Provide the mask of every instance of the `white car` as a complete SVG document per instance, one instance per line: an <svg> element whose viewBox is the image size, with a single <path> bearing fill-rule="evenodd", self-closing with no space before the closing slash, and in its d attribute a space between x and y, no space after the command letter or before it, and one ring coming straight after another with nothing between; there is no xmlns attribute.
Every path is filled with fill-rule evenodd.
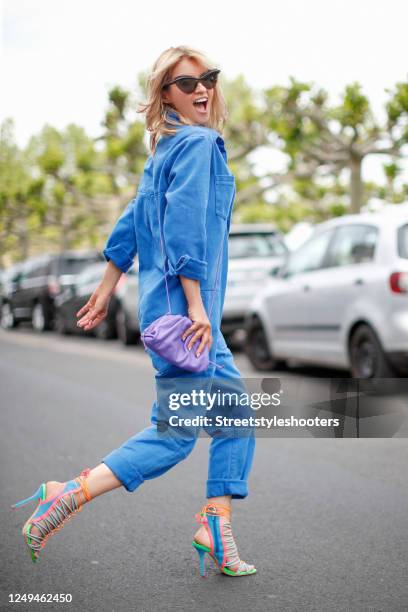
<svg viewBox="0 0 408 612"><path fill-rule="evenodd" d="M282 236L274 227L267 224L231 224L228 243L229 257L227 284L224 303L222 323L222 331L225 336L229 336L238 329L243 329L245 314L249 305L259 288L282 264L287 257L288 251Z"/></svg>
<svg viewBox="0 0 408 612"><path fill-rule="evenodd" d="M251 362L258 370L270 370L287 365L286 360L290 359L300 362L350 370L353 377L364 378L408 376L408 211L405 205L387 206L382 212L350 215L335 218L318 225L310 238L290 255L284 265L252 301L245 322L247 334L245 349Z"/></svg>

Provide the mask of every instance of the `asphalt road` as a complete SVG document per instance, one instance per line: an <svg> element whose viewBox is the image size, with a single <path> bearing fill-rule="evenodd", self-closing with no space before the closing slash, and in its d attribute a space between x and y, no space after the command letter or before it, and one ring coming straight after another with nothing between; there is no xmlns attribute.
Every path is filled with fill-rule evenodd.
<svg viewBox="0 0 408 612"><path fill-rule="evenodd" d="M96 466L103 456L149 423L150 408L155 394L153 369L142 348L124 348L118 342L108 343L89 338L62 338L52 333L39 336L25 328L10 332L0 331L1 430L1 538L2 542L1 609L108 611L210 610L343 611L391 612L408 610L408 475L408 445L405 437L386 439L258 438L248 499L234 502L233 519L234 532L242 558L257 565L258 574L235 580L221 574L208 559L209 577L201 580L198 571L198 558L190 543L197 526L193 517L204 501L209 438L200 438L191 456L161 477L145 483L132 494L121 488L96 499L49 541L37 565L32 564L19 531L35 507L34 503L12 511L9 504L28 496L45 480L66 480L77 475L82 468ZM20 593L72 593L72 603L9 603L9 595ZM235 360L243 375L257 377L241 354ZM291 375L294 381L307 382L311 372L298 370Z"/></svg>

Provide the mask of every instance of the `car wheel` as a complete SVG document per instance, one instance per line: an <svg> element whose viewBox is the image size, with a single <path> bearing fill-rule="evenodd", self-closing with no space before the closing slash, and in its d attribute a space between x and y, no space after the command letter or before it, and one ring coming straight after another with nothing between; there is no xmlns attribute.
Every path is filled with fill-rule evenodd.
<svg viewBox="0 0 408 612"><path fill-rule="evenodd" d="M8 303L3 303L1 310L1 320L0 324L3 329L10 329L18 327L18 322L15 317L11 305Z"/></svg>
<svg viewBox="0 0 408 612"><path fill-rule="evenodd" d="M264 371L268 371L283 368L286 364L284 360L278 360L274 358L269 349L266 336L262 324L258 319L253 319L248 325L246 329L246 337L244 346L245 352L251 363L257 370Z"/></svg>
<svg viewBox="0 0 408 612"><path fill-rule="evenodd" d="M361 324L354 332L350 340L349 352L351 373L354 378L391 378L397 376L396 372L388 361L381 346L380 342L372 328L365 324Z"/></svg>
<svg viewBox="0 0 408 612"><path fill-rule="evenodd" d="M32 313L32 326L34 330L38 332L42 332L46 331L50 329L49 325L47 321L45 311L43 305L40 303L36 303L33 308Z"/></svg>
<svg viewBox="0 0 408 612"><path fill-rule="evenodd" d="M100 324L96 326L95 331L96 337L102 340L110 340L116 338L116 330L112 323L109 319L105 318Z"/></svg>
<svg viewBox="0 0 408 612"><path fill-rule="evenodd" d="M122 343L127 346L131 345L136 344L139 338L139 334L135 331L131 329L128 324L126 315L125 311L121 308L119 308L116 315L116 327L118 336Z"/></svg>
<svg viewBox="0 0 408 612"><path fill-rule="evenodd" d="M72 333L70 329L69 329L67 325L66 318L62 313L57 311L55 319L55 330L58 334L65 335L71 335Z"/></svg>

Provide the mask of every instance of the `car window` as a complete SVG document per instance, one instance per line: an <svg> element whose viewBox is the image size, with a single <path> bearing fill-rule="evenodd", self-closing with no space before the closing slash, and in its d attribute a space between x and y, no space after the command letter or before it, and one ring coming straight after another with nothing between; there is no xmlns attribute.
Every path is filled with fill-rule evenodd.
<svg viewBox="0 0 408 612"><path fill-rule="evenodd" d="M3 282L14 282L20 277L21 273L21 264L16 264L6 269L4 275Z"/></svg>
<svg viewBox="0 0 408 612"><path fill-rule="evenodd" d="M93 282L97 282L98 280L102 280L104 270L106 266L104 263L99 264L97 265L89 266L84 269L81 273L77 275L75 282L76 287L83 286Z"/></svg>
<svg viewBox="0 0 408 612"><path fill-rule="evenodd" d="M32 278L35 274L37 268L38 262L35 260L26 260L23 264L21 270L21 279Z"/></svg>
<svg viewBox="0 0 408 612"><path fill-rule="evenodd" d="M258 257L279 257L284 256L287 252L286 248L282 243L279 237L275 235L260 233L251 233L245 234L235 234L231 233L229 236L229 257L232 259Z"/></svg>
<svg viewBox="0 0 408 612"><path fill-rule="evenodd" d="M93 276L91 271L86 270L86 271L78 275L75 279L75 285L79 287L83 286L91 282Z"/></svg>
<svg viewBox="0 0 408 612"><path fill-rule="evenodd" d="M378 228L372 225L360 224L350 224L337 228L336 233L329 249L327 256L327 267L336 267L369 262L373 260L378 237Z"/></svg>
<svg viewBox="0 0 408 612"><path fill-rule="evenodd" d="M58 262L58 268L57 273L58 275L67 274L77 274L87 266L92 263L95 263L101 261L100 255L96 254L91 256L83 257L68 257L70 256L61 257Z"/></svg>
<svg viewBox="0 0 408 612"><path fill-rule="evenodd" d="M324 266L325 257L329 243L333 235L334 229L326 230L311 238L290 255L286 265L283 267L279 276L286 277L301 273L317 270Z"/></svg>
<svg viewBox="0 0 408 612"><path fill-rule="evenodd" d="M397 242L398 248L398 253L399 257L408 259L408 223L398 228L398 238Z"/></svg>

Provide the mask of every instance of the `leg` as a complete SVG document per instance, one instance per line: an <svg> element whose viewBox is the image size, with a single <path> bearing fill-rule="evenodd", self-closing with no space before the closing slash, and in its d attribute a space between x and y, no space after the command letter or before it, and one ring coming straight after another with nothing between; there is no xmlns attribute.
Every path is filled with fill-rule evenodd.
<svg viewBox="0 0 408 612"><path fill-rule="evenodd" d="M234 499L244 499L248 494L248 479L253 461L255 446L255 436L254 428L234 428L229 427L224 432L221 426L218 430L209 432L212 438L209 454L209 464L207 486L207 497L209 502L213 502L221 496L230 496ZM216 372L213 382L213 393L218 389L223 393L248 393L240 373L234 362L233 356L220 331L218 337L216 361L225 367ZM250 408L245 405L237 405L227 412L220 407L217 414L224 416L234 416L247 419L252 413Z"/></svg>
<svg viewBox="0 0 408 612"><path fill-rule="evenodd" d="M43 483L31 497L16 503L13 507L19 507L35 499L39 501L37 508L24 525L22 532L33 561L37 560L41 549L45 546L49 536L55 533L90 500L99 495L123 485L129 491L135 490L144 480L157 477L189 455L197 439L193 437L182 438L160 434L157 429L158 402L154 401L151 418L152 425L131 438L120 447L107 455L98 466L91 470L86 468L80 476L64 483L53 481Z"/></svg>
<svg viewBox="0 0 408 612"><path fill-rule="evenodd" d="M232 535L231 520L231 498L242 499L248 495L247 481L253 461L255 444L254 427L243 430L229 428L224 432L221 426L218 430L213 428L208 432L212 438L209 457L209 468L207 484L207 502L197 519L203 523L194 536L194 541L210 550L225 573L231 572L235 575L245 575L256 572L254 566L246 563L239 558L237 546ZM213 381L212 392L231 393L247 393L239 371L234 363L233 357L220 331L217 346L216 363L225 366L216 373ZM245 418L251 416L251 410L246 406L237 405L230 410L218 409L216 414Z"/></svg>

